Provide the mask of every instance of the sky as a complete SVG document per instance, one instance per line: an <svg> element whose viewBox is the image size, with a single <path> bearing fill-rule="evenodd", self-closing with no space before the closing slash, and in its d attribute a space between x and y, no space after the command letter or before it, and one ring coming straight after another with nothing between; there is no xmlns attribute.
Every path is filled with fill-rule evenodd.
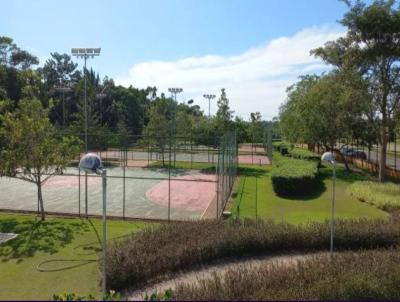
<svg viewBox="0 0 400 302"><path fill-rule="evenodd" d="M93 67L102 77L107 76L113 78L116 84L141 88L156 86L159 92L168 93L169 86L183 88L183 92L177 97L180 102L192 99L207 113L209 103L202 97L204 93L220 96L220 88L225 88L234 114L248 120L250 112L260 111L265 120L278 115L279 107L285 100L287 87L296 82L298 76L308 73L321 73L329 69L324 63L310 55L309 51L343 35L344 29L338 22L346 11L344 2L333 0L140 0L67 0L0 0L0 35L12 37L17 45L37 56L42 65L52 52L67 53L74 47L101 47L101 55L88 61L88 67ZM212 115L216 110L216 98L210 107Z"/></svg>

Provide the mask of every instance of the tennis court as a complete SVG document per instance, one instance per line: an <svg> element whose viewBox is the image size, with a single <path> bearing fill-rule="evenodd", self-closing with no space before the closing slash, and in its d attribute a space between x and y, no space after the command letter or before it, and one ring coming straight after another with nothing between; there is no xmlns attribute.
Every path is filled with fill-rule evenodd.
<svg viewBox="0 0 400 302"><path fill-rule="evenodd" d="M206 175L197 170L170 170L170 182L168 169L150 169L114 167L107 169L107 215L156 219L171 219L179 220L186 219L199 219L216 196L216 175ZM44 184L43 189L44 206L47 212L68 213L85 215L86 211L85 194L85 177L83 172L79 178L79 172L77 168L68 168L63 175L58 175L51 178ZM0 181L0 209L27 210L33 211L37 210L37 189L35 185L18 179L3 177ZM88 175L88 192L87 213L90 215L102 213L102 191L101 178L96 175Z"/></svg>

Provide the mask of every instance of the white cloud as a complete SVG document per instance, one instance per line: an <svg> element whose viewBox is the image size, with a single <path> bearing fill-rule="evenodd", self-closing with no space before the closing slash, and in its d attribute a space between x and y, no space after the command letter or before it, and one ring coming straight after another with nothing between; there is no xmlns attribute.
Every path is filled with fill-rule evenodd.
<svg viewBox="0 0 400 302"><path fill-rule="evenodd" d="M307 73L318 72L328 68L322 62L310 55L310 50L323 45L327 41L336 39L343 34L337 27L324 26L305 29L290 37L281 37L270 41L262 46L250 49L242 54L227 56L210 55L199 57L190 57L173 61L153 61L138 63L133 66L126 75L116 78L116 83L125 86L133 85L135 87L144 88L148 86L156 86L159 92L167 92L168 87L182 87L184 91L180 99L185 100L192 98L205 110L207 108L206 101L201 97L205 93L213 93L218 96L221 88L225 88L232 108L237 115L247 118L250 112L260 111L265 119L269 119L277 115L280 104L285 100L287 87L296 81L298 76ZM217 106L213 105L211 110L215 112Z"/></svg>

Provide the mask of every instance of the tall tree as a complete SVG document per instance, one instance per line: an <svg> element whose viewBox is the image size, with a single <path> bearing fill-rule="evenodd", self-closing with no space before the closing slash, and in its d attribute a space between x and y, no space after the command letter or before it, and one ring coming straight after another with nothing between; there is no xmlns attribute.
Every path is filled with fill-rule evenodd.
<svg viewBox="0 0 400 302"><path fill-rule="evenodd" d="M79 154L79 141L71 137L60 137L56 135L55 129L51 124L48 117L48 109L43 108L42 103L37 99L25 99L20 102L20 107L12 113L8 111L2 114L0 118L2 124L1 135L5 141L0 150L0 176L5 176L17 178L37 185L38 198L41 214L41 219L45 220L45 214L42 190L43 184L50 178L57 174L61 173L68 163L68 161Z"/></svg>
<svg viewBox="0 0 400 302"><path fill-rule="evenodd" d="M347 34L343 37L327 43L324 47L313 50L312 53L340 69L344 70L352 69L357 71L368 84L368 90L371 97L366 113L373 126L377 130L380 147L379 172L379 178L382 182L385 177L386 158L388 138L388 130L392 125L393 117L399 109L400 95L400 9L393 0L375 0L369 7L363 2L346 0L349 10L341 21L341 24L347 27Z"/></svg>
<svg viewBox="0 0 400 302"><path fill-rule="evenodd" d="M231 128L231 123L233 111L231 109L230 111L229 100L226 94L225 88L222 88L220 97L217 102L218 109L216 114L216 118L217 128L221 135L227 131Z"/></svg>

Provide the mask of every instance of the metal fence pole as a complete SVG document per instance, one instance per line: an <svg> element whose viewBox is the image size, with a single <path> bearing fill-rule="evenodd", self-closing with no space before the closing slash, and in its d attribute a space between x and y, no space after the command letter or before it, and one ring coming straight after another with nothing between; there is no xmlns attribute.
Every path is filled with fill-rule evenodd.
<svg viewBox="0 0 400 302"><path fill-rule="evenodd" d="M126 152L124 153L125 159L124 157L123 172L123 219L125 219L125 213L126 195L126 177L125 179L126 171L126 165L127 161L126 156L127 158L127 154Z"/></svg>
<svg viewBox="0 0 400 302"><path fill-rule="evenodd" d="M171 194L171 136L170 134L169 147L169 156L168 173L168 222L170 222L170 212Z"/></svg>
<svg viewBox="0 0 400 302"><path fill-rule="evenodd" d="M80 218L81 215L81 172L79 167L78 170L78 174L79 172L78 179L78 214Z"/></svg>

